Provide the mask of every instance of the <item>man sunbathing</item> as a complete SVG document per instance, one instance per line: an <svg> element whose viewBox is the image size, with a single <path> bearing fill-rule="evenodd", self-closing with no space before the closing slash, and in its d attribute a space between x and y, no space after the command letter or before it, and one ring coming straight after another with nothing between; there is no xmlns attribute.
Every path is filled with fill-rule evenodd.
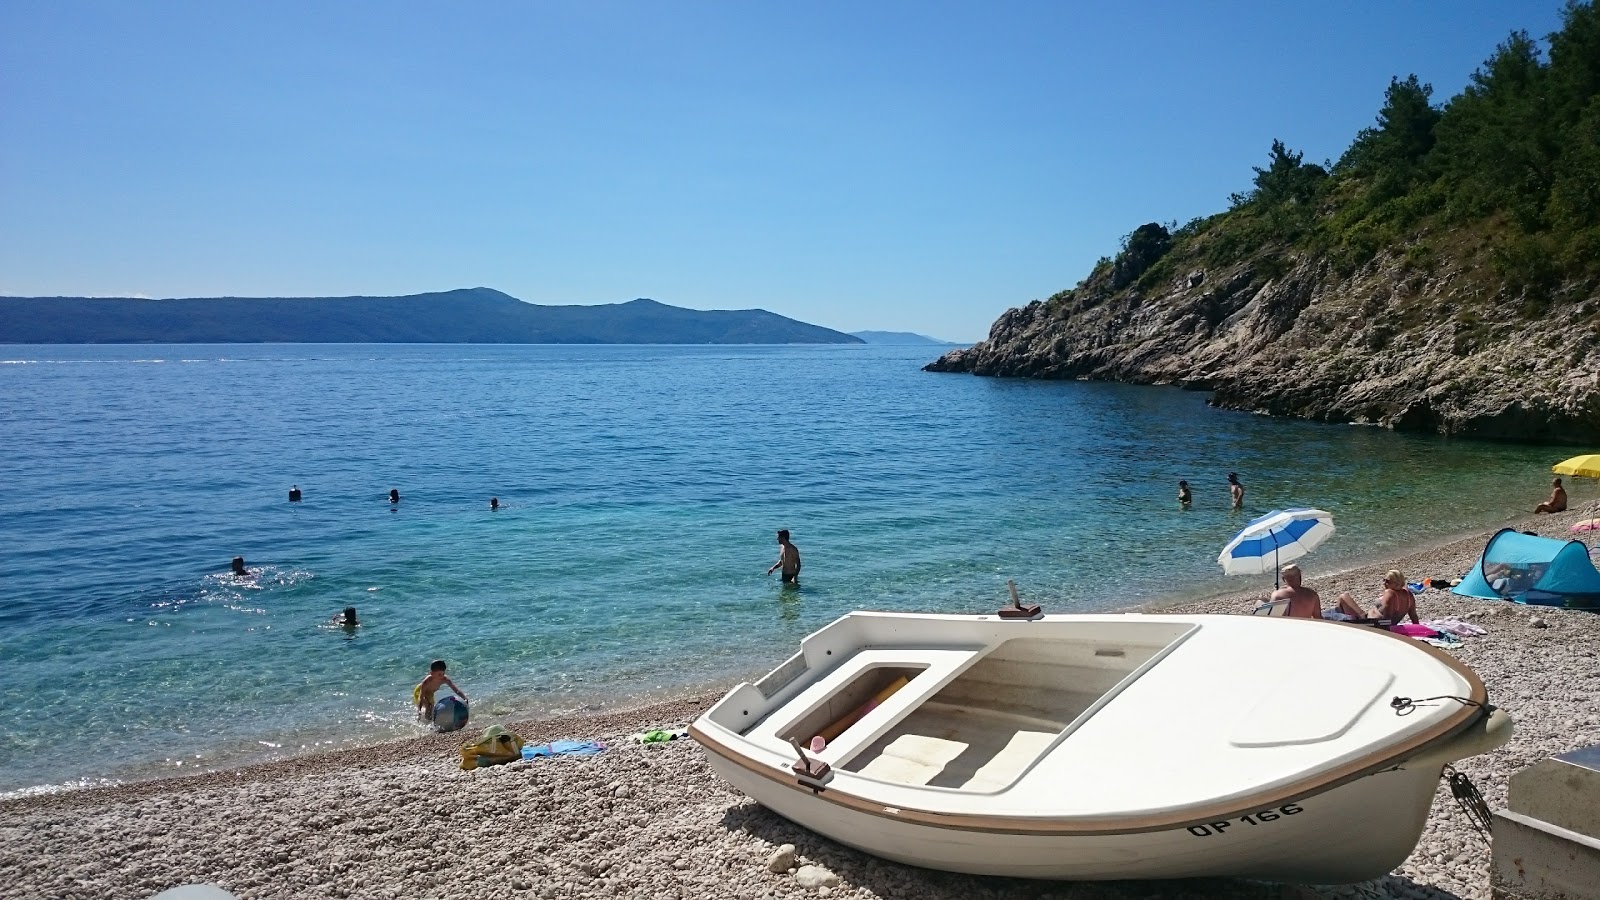
<svg viewBox="0 0 1600 900"><path fill-rule="evenodd" d="M1316 591L1302 585L1303 573L1297 565L1291 563L1282 569L1281 574L1285 586L1274 592L1270 598L1272 602L1289 601L1285 616L1319 619L1323 618L1320 606L1320 597Z"/></svg>
<svg viewBox="0 0 1600 900"><path fill-rule="evenodd" d="M1563 487L1561 478L1557 477L1552 480L1552 492L1550 498L1536 507L1534 511L1536 514L1543 513L1558 513L1566 511L1568 503L1567 493Z"/></svg>

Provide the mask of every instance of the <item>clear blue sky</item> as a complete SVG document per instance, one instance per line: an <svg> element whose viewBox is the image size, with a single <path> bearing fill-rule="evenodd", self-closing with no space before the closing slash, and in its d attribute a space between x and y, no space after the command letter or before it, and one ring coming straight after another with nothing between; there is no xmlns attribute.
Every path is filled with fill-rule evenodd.
<svg viewBox="0 0 1600 900"><path fill-rule="evenodd" d="M1390 77L1414 72L1446 99L1515 27L1541 38L1559 26L1559 2L1137 3L754 2L364 3L99 2L0 2L0 295L273 296L407 293L484 285L539 304L608 303L643 297L697 309L758 307L841 330L910 330L959 341L980 339L998 313L1072 285L1139 223L1186 219L1222 210L1278 137L1313 161L1336 157L1375 115Z"/></svg>

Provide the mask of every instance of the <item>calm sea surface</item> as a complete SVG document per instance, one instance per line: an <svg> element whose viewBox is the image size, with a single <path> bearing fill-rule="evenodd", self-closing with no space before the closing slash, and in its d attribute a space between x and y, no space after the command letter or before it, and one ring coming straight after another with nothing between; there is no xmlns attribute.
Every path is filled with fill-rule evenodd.
<svg viewBox="0 0 1600 900"><path fill-rule="evenodd" d="M1095 611L1147 600L1271 582L1223 578L1215 556L1247 518L1281 505L1318 505L1333 512L1339 533L1307 561L1309 572L1491 523L1542 498L1561 449L1459 442L1213 411L1198 393L1151 387L983 379L918 371L938 350L895 347L192 346L0 347L0 658L3 662L0 791L185 772L225 763L415 733L409 690L438 656L473 700L473 724L670 694L763 672L789 654L802 636L851 608L987 612L1003 602L1007 577L1054 611ZM803 587L787 592L766 576L778 527L789 527L804 557ZM1227 511L1226 472L1238 470L1249 492L1244 514ZM365 623L352 637L327 619L349 604ZM1194 509L1180 512L1173 499L1179 477L1195 486ZM226 573L236 554L256 573L242 582Z"/></svg>

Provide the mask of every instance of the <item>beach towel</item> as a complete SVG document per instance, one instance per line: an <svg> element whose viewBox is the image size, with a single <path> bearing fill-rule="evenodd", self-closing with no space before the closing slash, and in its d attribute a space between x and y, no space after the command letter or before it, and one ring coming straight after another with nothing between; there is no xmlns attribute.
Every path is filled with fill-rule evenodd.
<svg viewBox="0 0 1600 900"><path fill-rule="evenodd" d="M688 729L681 727L651 729L631 736L636 742L644 744L661 743L688 737Z"/></svg>
<svg viewBox="0 0 1600 900"><path fill-rule="evenodd" d="M1475 624L1463 621L1456 617L1452 616L1426 620L1421 624L1436 631L1462 637L1470 637L1486 635L1488 632L1483 628Z"/></svg>
<svg viewBox="0 0 1600 900"><path fill-rule="evenodd" d="M1418 638L1433 638L1439 636L1439 632L1419 624L1404 623L1391 626L1389 630L1395 633Z"/></svg>
<svg viewBox="0 0 1600 900"><path fill-rule="evenodd" d="M564 740L556 740L548 744L524 745L521 751L521 757L526 760L545 757L564 756L591 756L602 752L605 748L602 743L595 741Z"/></svg>

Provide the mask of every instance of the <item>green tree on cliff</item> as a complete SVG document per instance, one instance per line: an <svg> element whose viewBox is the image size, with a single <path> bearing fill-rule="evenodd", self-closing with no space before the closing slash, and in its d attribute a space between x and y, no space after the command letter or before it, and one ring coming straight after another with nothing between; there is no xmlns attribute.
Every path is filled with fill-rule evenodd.
<svg viewBox="0 0 1600 900"><path fill-rule="evenodd" d="M1417 76L1411 73L1404 81L1394 77L1385 93L1385 102L1377 117L1377 126L1363 129L1335 167L1335 173L1371 179L1371 198L1378 202L1401 195L1426 176L1425 161L1437 142L1434 131L1442 115L1431 103L1432 85L1419 83Z"/></svg>

